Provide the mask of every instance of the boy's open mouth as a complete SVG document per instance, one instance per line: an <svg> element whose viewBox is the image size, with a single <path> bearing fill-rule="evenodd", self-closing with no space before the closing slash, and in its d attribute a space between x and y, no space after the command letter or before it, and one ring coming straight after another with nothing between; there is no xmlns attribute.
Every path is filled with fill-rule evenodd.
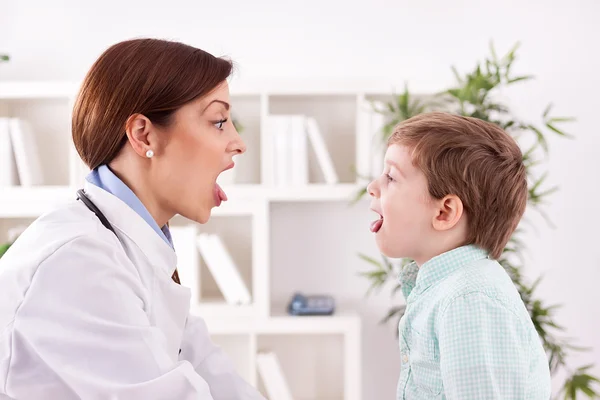
<svg viewBox="0 0 600 400"><path fill-rule="evenodd" d="M379 231L383 223L383 217L382 215L375 211L378 215L379 214L379 219L373 221L370 228L371 232L376 233Z"/></svg>

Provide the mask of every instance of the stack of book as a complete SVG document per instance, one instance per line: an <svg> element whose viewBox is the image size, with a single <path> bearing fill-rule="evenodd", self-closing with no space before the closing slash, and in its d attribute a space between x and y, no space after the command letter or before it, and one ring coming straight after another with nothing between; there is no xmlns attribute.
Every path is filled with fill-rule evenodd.
<svg viewBox="0 0 600 400"><path fill-rule="evenodd" d="M213 277L226 302L235 306L251 304L252 299L249 290L241 276L238 268L220 237L216 234L198 233L195 225L187 226L172 226L170 230L178 262L178 271L181 283L191 289L191 305L197 305L201 303L201 297L200 256Z"/></svg>
<svg viewBox="0 0 600 400"><path fill-rule="evenodd" d="M5 118L0 118L0 186L31 186L43 184L42 169L40 162L37 143L33 131L27 121L16 118Z"/></svg>
<svg viewBox="0 0 600 400"><path fill-rule="evenodd" d="M338 184L339 179L325 141L315 118L303 115L268 115L267 120L267 133L270 146L270 154L272 162L272 182L274 186L292 186L305 185L309 183L309 143L313 150L326 184Z"/></svg>

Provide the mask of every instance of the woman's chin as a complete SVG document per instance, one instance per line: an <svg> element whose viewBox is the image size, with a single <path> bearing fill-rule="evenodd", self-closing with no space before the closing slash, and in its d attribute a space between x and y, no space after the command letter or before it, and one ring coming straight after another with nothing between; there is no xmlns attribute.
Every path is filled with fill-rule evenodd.
<svg viewBox="0 0 600 400"><path fill-rule="evenodd" d="M196 218L194 218L195 221L201 224L203 224L207 223L211 216L212 208L206 208L197 211Z"/></svg>
<svg viewBox="0 0 600 400"><path fill-rule="evenodd" d="M185 213L180 213L183 217L195 222L202 224L205 224L209 220L211 216L211 212L212 208L205 206L200 206L193 210L189 210L189 211Z"/></svg>

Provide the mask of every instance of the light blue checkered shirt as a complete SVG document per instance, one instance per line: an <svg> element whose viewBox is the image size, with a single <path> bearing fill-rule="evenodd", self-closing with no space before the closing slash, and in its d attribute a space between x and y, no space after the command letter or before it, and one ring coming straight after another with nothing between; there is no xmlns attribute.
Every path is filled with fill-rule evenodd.
<svg viewBox="0 0 600 400"><path fill-rule="evenodd" d="M400 280L407 305L406 311L399 324L399 337L401 369L397 390L397 399L409 399L504 400L549 399L551 395L550 375L547 358L538 335L518 292L507 273L499 263L489 258L486 252L472 245L468 245L449 251L426 262L420 269L414 264L407 265L401 273Z"/></svg>

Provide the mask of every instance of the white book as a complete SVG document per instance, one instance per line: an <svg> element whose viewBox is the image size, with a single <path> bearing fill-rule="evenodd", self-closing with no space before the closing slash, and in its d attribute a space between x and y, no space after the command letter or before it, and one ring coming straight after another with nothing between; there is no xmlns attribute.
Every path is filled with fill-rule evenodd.
<svg viewBox="0 0 600 400"><path fill-rule="evenodd" d="M371 179L381 175L383 168L384 155L386 147L383 141L383 129L385 122L385 116L374 111L371 104L367 101L363 101L359 106L357 116L358 131L357 146L357 161L356 170L360 181L367 182ZM375 103L378 108L384 103Z"/></svg>
<svg viewBox="0 0 600 400"><path fill-rule="evenodd" d="M237 304L247 305L251 303L251 296L235 263L220 237L215 234L208 236L211 242L214 250L218 256L222 263L221 270L227 273L226 280L234 289L234 291L237 295Z"/></svg>
<svg viewBox="0 0 600 400"><path fill-rule="evenodd" d="M12 144L8 118L0 118L0 187L14 186L19 185L18 172Z"/></svg>
<svg viewBox="0 0 600 400"><path fill-rule="evenodd" d="M169 229L177 258L177 269L181 284L191 289L191 297L190 302L192 306L198 305L201 301L199 256L196 242L198 231L194 225L189 225L185 226L171 226Z"/></svg>
<svg viewBox="0 0 600 400"><path fill-rule="evenodd" d="M288 139L286 126L287 122L284 117L277 116L269 118L272 141L272 145L274 184L276 186L285 186L289 184L291 174L290 161L288 155Z"/></svg>
<svg viewBox="0 0 600 400"><path fill-rule="evenodd" d="M275 353L271 352L262 352L257 354L257 369L261 377L269 400L293 400L292 394L279 362L279 360Z"/></svg>
<svg viewBox="0 0 600 400"><path fill-rule="evenodd" d="M370 148L370 161L371 165L370 172L370 177L377 177L382 174L384 167L384 161L386 148L386 144L383 139L383 128L385 125L385 115L373 111L371 114L369 131L371 139ZM380 110L382 106L378 106Z"/></svg>
<svg viewBox="0 0 600 400"><path fill-rule="evenodd" d="M213 234L202 233L197 236L197 244L201 254L208 268L215 280L226 301L230 304L237 305L249 304L251 300L250 294L242 279L236 266L219 237Z"/></svg>
<svg viewBox="0 0 600 400"><path fill-rule="evenodd" d="M306 119L306 130L308 138L314 151L321 170L322 170L326 184L335 184L339 182L339 179L337 174L330 154L327 148L323 135L322 135L315 118L310 117Z"/></svg>
<svg viewBox="0 0 600 400"><path fill-rule="evenodd" d="M307 138L305 130L305 115L269 115L268 120L271 143L271 148L273 163L273 178L275 186L281 186L306 185L309 180L308 157L308 149Z"/></svg>
<svg viewBox="0 0 600 400"><path fill-rule="evenodd" d="M289 152L291 163L292 176L291 179L293 184L297 186L307 185L309 181L308 154L308 148L306 128L306 117L303 115L295 115L290 116L289 125L289 146L290 144Z"/></svg>
<svg viewBox="0 0 600 400"><path fill-rule="evenodd" d="M39 185L43 183L41 163L40 164L39 153L34 133L29 123L23 120L16 118L10 118L9 123L11 140L19 176L21 186L28 186Z"/></svg>

